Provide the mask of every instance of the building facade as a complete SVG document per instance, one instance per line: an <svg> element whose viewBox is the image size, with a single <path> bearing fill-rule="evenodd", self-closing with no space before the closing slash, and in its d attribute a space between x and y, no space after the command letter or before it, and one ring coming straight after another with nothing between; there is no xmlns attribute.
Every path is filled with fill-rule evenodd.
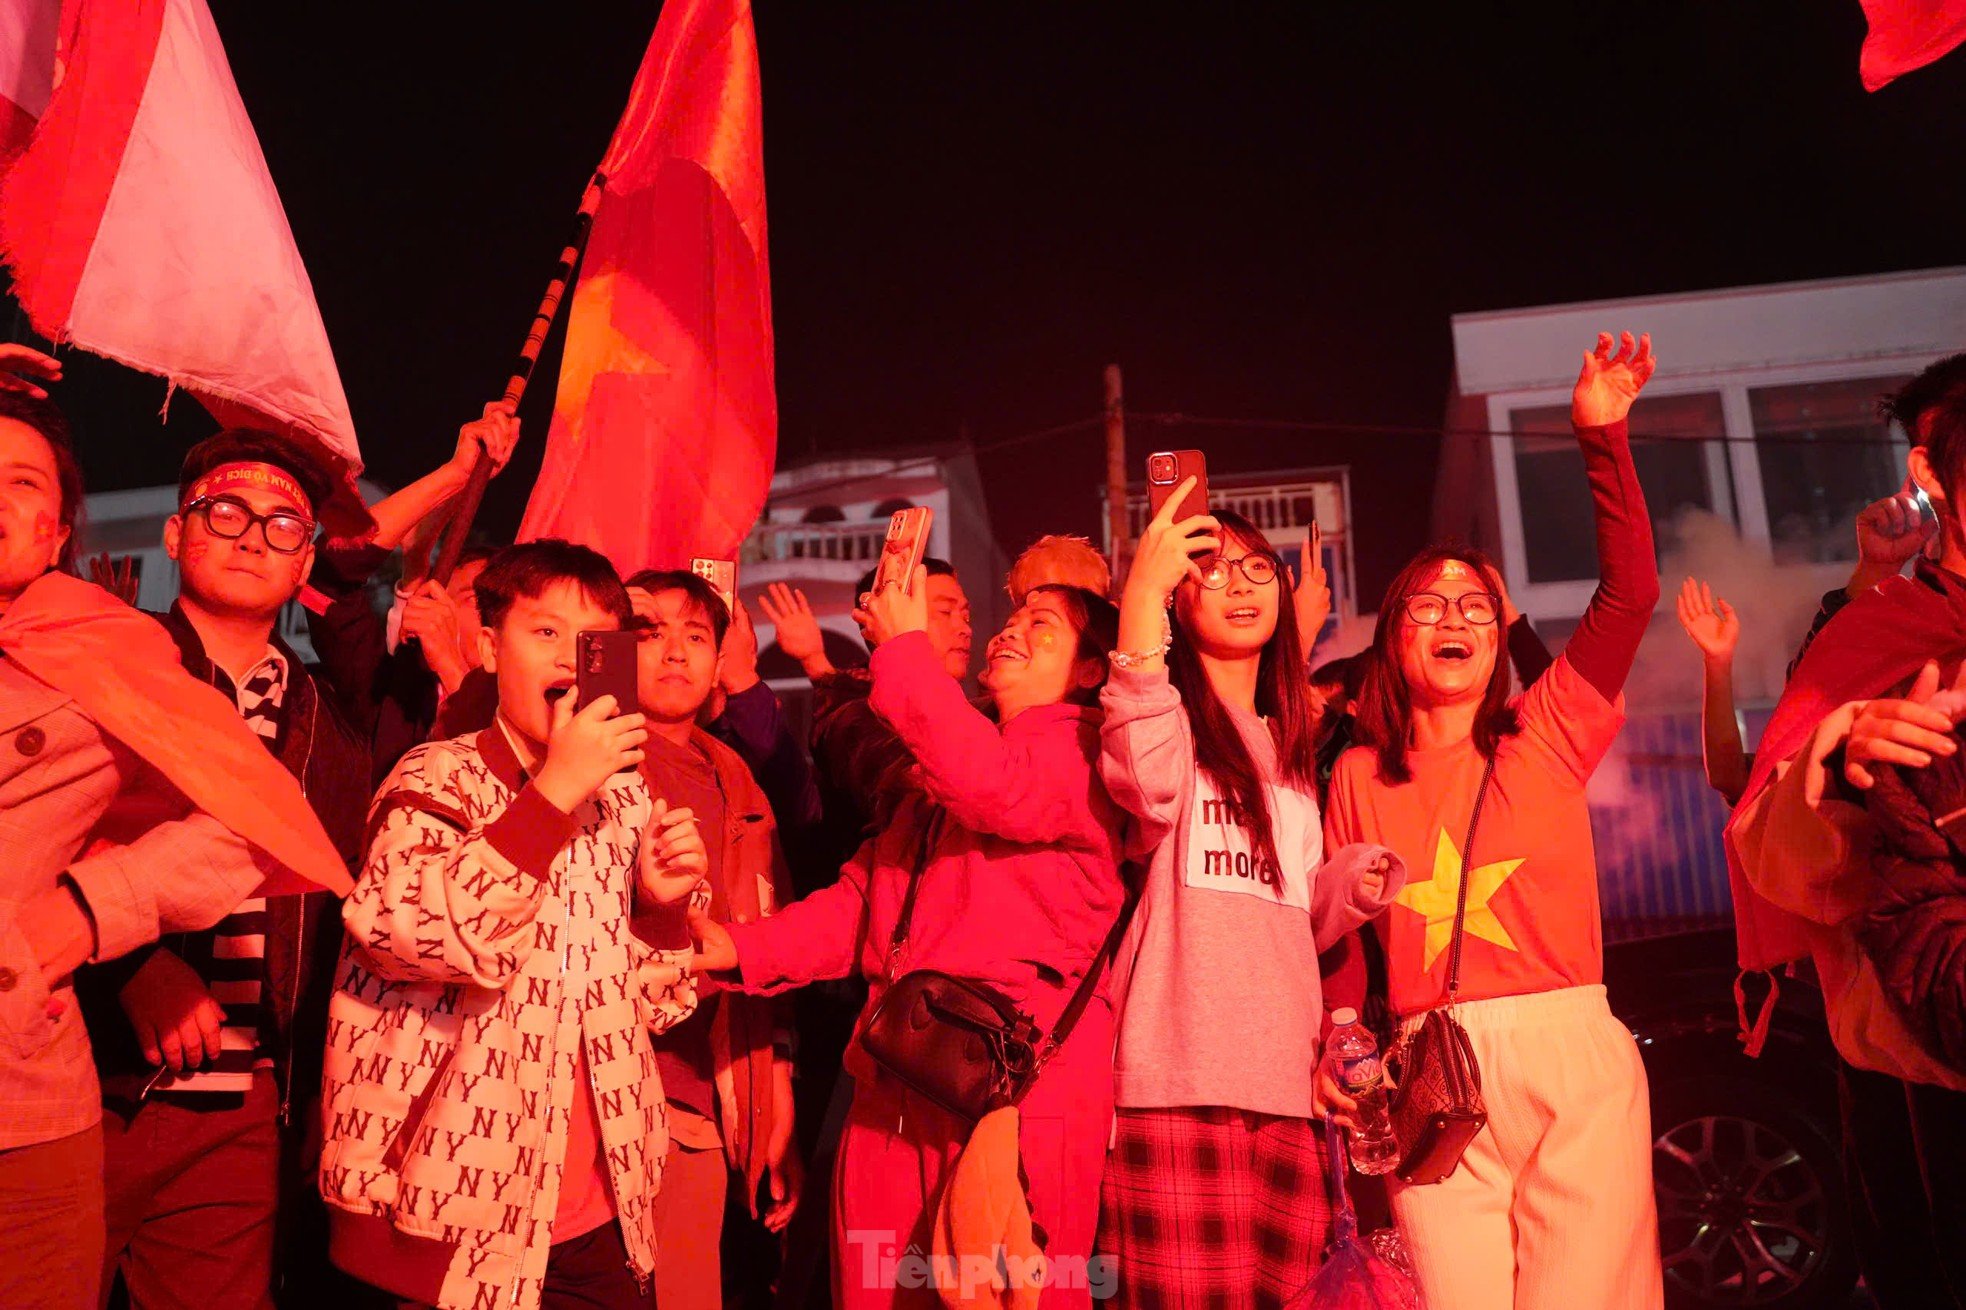
<svg viewBox="0 0 1966 1310"><path fill-rule="evenodd" d="M1007 617L1007 599L1002 586L1008 563L995 538L973 457L963 445L950 445L874 457L819 460L778 469L773 478L766 509L742 546L738 574L739 595L758 625L761 673L794 707L803 699L804 677L798 665L777 648L774 629L763 617L756 598L774 582L803 590L822 628L830 660L839 668L866 663L867 653L852 615L857 599L857 583L878 561L891 514L918 505L933 512L928 554L952 563L970 598L977 653Z"/></svg>
<svg viewBox="0 0 1966 1310"><path fill-rule="evenodd" d="M1750 743L1780 694L1786 669L1825 592L1845 582L1855 558L1854 519L1863 506L1903 488L1906 436L1876 417L1877 400L1925 367L1966 347L1966 267L1454 316L1454 366L1434 509L1435 536L1470 539L1499 558L1515 601L1555 649L1578 620L1596 582L1594 535L1582 462L1569 431L1567 408L1581 349L1600 331L1650 331L1660 364L1631 415L1634 460L1652 514L1665 594L1628 689L1629 728L1592 789L1607 917L1638 924L1722 916L1729 909L1720 833L1727 809L1702 781L1699 720L1700 660L1673 616L1673 598L1684 576L1699 576L1735 605L1743 623L1735 689Z"/></svg>

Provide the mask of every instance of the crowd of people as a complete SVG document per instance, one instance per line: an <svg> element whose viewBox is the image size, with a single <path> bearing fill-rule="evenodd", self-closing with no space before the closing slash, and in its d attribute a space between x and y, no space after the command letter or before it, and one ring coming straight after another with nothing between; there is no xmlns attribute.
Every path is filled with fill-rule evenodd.
<svg viewBox="0 0 1966 1310"><path fill-rule="evenodd" d="M0 831L0 1305L559 1307L760 1305L1285 1306L1309 1284L1333 1231L1326 1120L1356 1128L1362 1107L1323 1055L1334 1009L1360 1009L1398 1065L1450 1013L1478 1069L1487 1122L1435 1182L1395 1175L1378 1199L1433 1310L1662 1306L1645 1067L1605 1000L1596 860L1584 790L1623 725L1623 689L1660 594L1651 525L1631 455L1626 416L1655 367L1649 339L1603 336L1585 354L1571 409L1596 521L1599 584L1574 634L1553 658L1511 604L1496 563L1464 544L1426 548L1393 579L1364 652L1313 667L1330 598L1315 560L1299 580L1260 528L1225 509L1182 517L1179 491L1150 522L1122 579L1082 540L1046 537L1016 562L1009 623L985 641L973 700L969 580L939 560L858 597L867 666L834 668L806 597L774 585L758 605L813 686L805 733L761 678L750 615L692 572L635 572L564 540L470 550L450 578L418 577L433 529L481 456L502 469L519 433L509 410L489 406L441 467L379 503L363 540L326 539L317 524L331 485L307 446L274 433L229 428L189 451L165 537L180 589L167 613L137 611L127 570L78 575L82 480L47 356L0 347ZM1953 724L1966 715L1966 525L1966 355L1937 364L1892 401L1938 525L1936 555L1899 574L1934 534L1910 491L1859 522L1862 565L1825 611L1756 757L1742 749L1729 670L1739 624L1726 602L1689 579L1677 612L1705 658L1709 777L1739 808L1728 838L1753 888L1807 924L1844 1070L1873 1285L1966 1288L1952 1231L1966 1069L1958 864L1966 781ZM634 704L576 695L582 633L633 632ZM278 635L279 614L299 599L317 659L307 664ZM409 574L386 613L370 596L400 547Z"/></svg>

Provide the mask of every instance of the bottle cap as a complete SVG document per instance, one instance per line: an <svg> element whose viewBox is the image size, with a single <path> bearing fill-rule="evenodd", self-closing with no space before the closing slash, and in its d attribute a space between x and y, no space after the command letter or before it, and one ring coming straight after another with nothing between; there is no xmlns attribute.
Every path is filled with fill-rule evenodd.
<svg viewBox="0 0 1966 1310"><path fill-rule="evenodd" d="M1334 1027L1342 1027L1358 1023L1359 1017L1357 1010L1349 1007L1335 1009L1330 1016Z"/></svg>

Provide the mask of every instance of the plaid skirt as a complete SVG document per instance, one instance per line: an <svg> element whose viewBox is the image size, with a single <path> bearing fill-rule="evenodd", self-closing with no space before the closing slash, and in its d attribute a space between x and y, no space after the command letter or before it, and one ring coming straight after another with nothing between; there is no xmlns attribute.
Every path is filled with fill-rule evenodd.
<svg viewBox="0 0 1966 1310"><path fill-rule="evenodd" d="M1311 1280L1328 1242L1333 1215L1328 1190L1325 1140L1319 1125L1311 1121L1215 1107L1118 1110L1116 1143L1105 1168L1097 1251L1112 1261L1117 1278L1115 1305L1143 1310L1245 1310L1283 1306Z"/></svg>

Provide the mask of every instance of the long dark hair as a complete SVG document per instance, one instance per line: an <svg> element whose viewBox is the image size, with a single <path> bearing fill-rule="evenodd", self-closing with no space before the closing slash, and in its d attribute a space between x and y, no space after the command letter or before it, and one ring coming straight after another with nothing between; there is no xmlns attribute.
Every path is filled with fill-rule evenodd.
<svg viewBox="0 0 1966 1310"><path fill-rule="evenodd" d="M1266 785L1228 708L1217 695L1177 612L1167 661L1171 680L1187 712L1194 740L1197 767L1208 774L1248 824L1258 853L1281 869ZM1278 754L1278 780L1316 796L1315 723L1306 675L1306 659L1297 628L1294 580L1279 560L1275 581L1279 589L1276 630L1260 654L1255 709L1267 719ZM1237 512L1210 510L1222 525L1225 546L1230 538L1276 559L1276 552L1260 529Z"/></svg>
<svg viewBox="0 0 1966 1310"><path fill-rule="evenodd" d="M1413 777L1407 755L1412 717L1412 699L1393 644L1410 595L1425 589L1444 562L1454 559L1475 568L1492 594L1501 595L1500 573L1490 556L1472 546L1449 543L1427 547L1411 560L1389 586L1378 615L1369 664L1357 714L1357 742L1376 749L1380 781L1402 785ZM1512 678L1505 633L1498 632L1495 664L1474 723L1473 740L1482 756L1492 756L1502 740L1520 731L1520 721L1511 703Z"/></svg>

